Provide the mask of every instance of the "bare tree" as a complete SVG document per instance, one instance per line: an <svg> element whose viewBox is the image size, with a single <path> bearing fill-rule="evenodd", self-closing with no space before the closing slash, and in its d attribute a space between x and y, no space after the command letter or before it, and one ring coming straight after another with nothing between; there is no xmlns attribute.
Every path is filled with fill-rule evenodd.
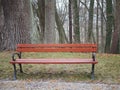
<svg viewBox="0 0 120 90"><path fill-rule="evenodd" d="M88 42L92 42L92 39L95 44L95 38L93 32L93 17L94 5L94 0L90 0L89 13L88 28Z"/></svg>
<svg viewBox="0 0 120 90"><path fill-rule="evenodd" d="M98 23L99 13L99 6L98 2L99 4L98 0L97 1L97 6L96 10L97 8L96 12L97 10L96 15L96 35L97 41L96 39L98 46L99 44L99 27Z"/></svg>
<svg viewBox="0 0 120 90"><path fill-rule="evenodd" d="M45 0L38 0L38 6L37 13L39 20L40 28L38 28L40 37L41 44L42 43L44 42L44 38L45 26Z"/></svg>
<svg viewBox="0 0 120 90"><path fill-rule="evenodd" d="M113 11L112 7L113 9L112 0L106 0L106 15L107 19L106 26L106 37L105 50L106 53L110 53L111 41L112 36L113 22L113 13L112 9Z"/></svg>
<svg viewBox="0 0 120 90"><path fill-rule="evenodd" d="M60 18L57 12L57 9L55 9L55 17L57 28L59 35L59 43L64 43L68 42L68 39L65 33L64 27L63 26L63 22Z"/></svg>
<svg viewBox="0 0 120 90"><path fill-rule="evenodd" d="M104 15L103 11L104 5L103 4L103 0L101 0L101 44L100 45L101 49L100 47L101 52L104 52L105 44L104 43L105 41L104 38L105 40L104 36L105 38L104 33L104 17L103 19ZM100 4L98 2L99 6L100 8Z"/></svg>
<svg viewBox="0 0 120 90"><path fill-rule="evenodd" d="M119 52L120 48L119 46L120 44L119 45L120 40L119 36L120 34L120 11L119 13L120 9L120 5L118 4L120 4L120 0L116 0L115 5L115 29L113 33L112 43L111 48L111 53L119 53L120 51Z"/></svg>
<svg viewBox="0 0 120 90"><path fill-rule="evenodd" d="M0 52L2 50L2 46L3 38L3 32L4 20L3 12L3 8L1 4L1 0L0 1Z"/></svg>
<svg viewBox="0 0 120 90"><path fill-rule="evenodd" d="M78 0L72 0L72 4L73 16L73 24L74 38L74 42L76 43L80 43L80 36L79 23L79 7Z"/></svg>
<svg viewBox="0 0 120 90"><path fill-rule="evenodd" d="M72 43L72 17L71 4L71 0L69 0L69 43Z"/></svg>

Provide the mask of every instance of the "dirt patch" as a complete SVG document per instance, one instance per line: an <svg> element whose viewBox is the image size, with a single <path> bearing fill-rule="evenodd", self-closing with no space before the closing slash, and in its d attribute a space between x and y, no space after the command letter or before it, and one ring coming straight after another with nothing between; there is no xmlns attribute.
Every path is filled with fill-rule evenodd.
<svg viewBox="0 0 120 90"><path fill-rule="evenodd" d="M23 80L9 81L5 81L1 80L0 83L0 90L120 90L120 85L116 84L105 84L95 83L97 84L93 83L89 83L77 82L65 82L53 80L45 81L41 81L43 80L39 81Z"/></svg>

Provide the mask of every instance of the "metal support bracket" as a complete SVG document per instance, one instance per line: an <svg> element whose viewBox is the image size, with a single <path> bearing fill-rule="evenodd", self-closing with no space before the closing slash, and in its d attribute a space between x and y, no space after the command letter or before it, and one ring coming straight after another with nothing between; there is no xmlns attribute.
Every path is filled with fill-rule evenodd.
<svg viewBox="0 0 120 90"><path fill-rule="evenodd" d="M15 58L16 54L19 59L21 58L21 52L19 53L13 53L12 56L12 60L15 61L16 59ZM17 75L16 64L13 64L14 72L14 80L18 79L17 78L16 73ZM19 64L21 74L22 72L23 74L22 66L23 65Z"/></svg>
<svg viewBox="0 0 120 90"><path fill-rule="evenodd" d="M94 79L95 75L94 77L94 72L95 64L92 64L91 77L93 81ZM93 61L95 61L96 55L95 53L92 53L92 57Z"/></svg>

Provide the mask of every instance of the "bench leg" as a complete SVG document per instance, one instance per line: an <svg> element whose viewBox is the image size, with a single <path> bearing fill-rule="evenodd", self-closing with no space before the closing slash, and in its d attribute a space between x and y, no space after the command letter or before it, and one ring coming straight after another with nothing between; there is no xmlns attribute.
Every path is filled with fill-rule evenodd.
<svg viewBox="0 0 120 90"><path fill-rule="evenodd" d="M21 74L22 72L23 74L22 65L23 64L19 64Z"/></svg>
<svg viewBox="0 0 120 90"><path fill-rule="evenodd" d="M93 64L92 63L92 66L91 77L93 81L95 77L94 76L94 69L95 65Z"/></svg>
<svg viewBox="0 0 120 90"><path fill-rule="evenodd" d="M14 70L14 77L13 77L15 81L17 79L16 74L17 74L16 67L16 66L17 65L13 64Z"/></svg>

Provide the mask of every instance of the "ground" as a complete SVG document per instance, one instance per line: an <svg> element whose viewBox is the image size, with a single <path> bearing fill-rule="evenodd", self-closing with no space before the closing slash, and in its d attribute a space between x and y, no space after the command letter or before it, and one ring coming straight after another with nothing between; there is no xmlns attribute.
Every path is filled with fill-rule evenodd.
<svg viewBox="0 0 120 90"><path fill-rule="evenodd" d="M97 83L93 83L77 82L66 82L59 80L49 80L45 81L39 80L35 81L27 80L17 80L13 81L5 80L1 80L0 83L0 90L120 90L120 85L116 84L109 84Z"/></svg>
<svg viewBox="0 0 120 90"><path fill-rule="evenodd" d="M20 73L19 70L19 68L17 68L17 80L13 81L13 67L9 62L11 59L11 53L13 52L0 52L0 90L120 90L120 55L108 54L97 54L97 59L99 63L95 66L95 80L91 80L90 74L91 70L91 65L23 65L23 69L24 73ZM25 53L24 52L23 57L28 58L50 58L48 57L55 58L53 57L58 58L64 57L67 58L75 58L73 57L80 58L91 58L91 54L77 53L59 53L61 54L55 53L31 53Z"/></svg>

